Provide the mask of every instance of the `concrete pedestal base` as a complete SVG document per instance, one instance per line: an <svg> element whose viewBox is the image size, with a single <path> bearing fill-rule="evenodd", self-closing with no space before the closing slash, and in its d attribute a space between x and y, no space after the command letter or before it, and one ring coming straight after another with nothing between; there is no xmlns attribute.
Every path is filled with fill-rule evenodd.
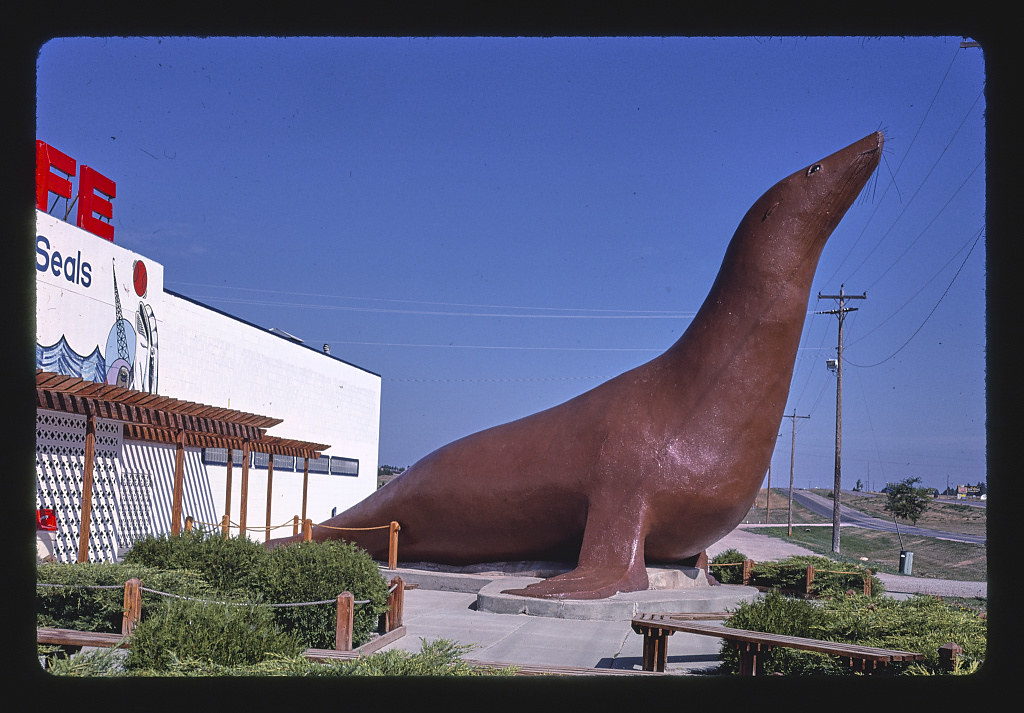
<svg viewBox="0 0 1024 713"><path fill-rule="evenodd" d="M604 599L586 600L572 600L542 599L506 594L502 590L521 588L538 581L571 570L572 564L545 562L504 562L462 566L450 566L431 563L402 563L397 570L381 569L386 579L399 575L408 584L431 590L477 593L476 607L477 611L504 614L520 614L569 619L593 619L615 621L626 621L639 614L672 613L719 613L734 609L743 601L752 602L760 594L755 588L732 585L711 586L703 571L695 568L662 566L648 567L649 589L645 591L620 593Z"/></svg>

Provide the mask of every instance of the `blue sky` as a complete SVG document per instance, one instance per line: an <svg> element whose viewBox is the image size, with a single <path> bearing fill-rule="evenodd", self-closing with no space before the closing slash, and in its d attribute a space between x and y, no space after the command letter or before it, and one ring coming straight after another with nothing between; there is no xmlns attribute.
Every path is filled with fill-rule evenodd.
<svg viewBox="0 0 1024 713"><path fill-rule="evenodd" d="M680 337L709 290L732 232L751 203L780 178L879 128L886 133L885 161L829 241L819 265L786 414L798 414L795 485L831 488L834 473L835 377L825 366L836 350L838 319L812 313L837 306L816 294L868 293L846 322L843 410L843 486L873 486L915 475L934 487L985 480L985 71L983 48L960 48L961 38L108 38L53 39L42 47L37 62L37 137L116 181L115 242L164 264L166 287L265 327L276 327L382 376L380 463L405 466L457 437L555 405L656 356ZM773 461L772 485L788 485L792 419L785 418Z"/></svg>

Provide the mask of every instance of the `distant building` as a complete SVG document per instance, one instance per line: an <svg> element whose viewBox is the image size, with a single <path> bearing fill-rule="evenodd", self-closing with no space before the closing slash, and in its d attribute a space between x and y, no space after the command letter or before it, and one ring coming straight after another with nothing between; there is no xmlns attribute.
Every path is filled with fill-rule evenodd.
<svg viewBox="0 0 1024 713"><path fill-rule="evenodd" d="M981 486L961 485L957 485L957 499L964 499L969 497L976 498L980 497L983 494Z"/></svg>

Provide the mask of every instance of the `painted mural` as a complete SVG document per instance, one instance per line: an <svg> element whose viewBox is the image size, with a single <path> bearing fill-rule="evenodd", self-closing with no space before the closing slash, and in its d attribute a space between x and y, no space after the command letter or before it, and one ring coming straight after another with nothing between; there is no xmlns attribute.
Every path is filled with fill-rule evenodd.
<svg viewBox="0 0 1024 713"><path fill-rule="evenodd" d="M163 280L162 265L37 210L36 252L37 286L37 326L36 365L45 370L153 393L157 393L159 372L158 312Z"/></svg>

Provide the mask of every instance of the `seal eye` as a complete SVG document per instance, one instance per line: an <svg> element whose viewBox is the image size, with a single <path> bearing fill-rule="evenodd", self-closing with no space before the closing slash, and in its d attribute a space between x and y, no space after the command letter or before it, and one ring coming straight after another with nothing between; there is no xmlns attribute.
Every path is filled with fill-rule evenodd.
<svg viewBox="0 0 1024 713"><path fill-rule="evenodd" d="M820 170L821 168L820 164L815 164L808 168L807 173L808 176Z"/></svg>

